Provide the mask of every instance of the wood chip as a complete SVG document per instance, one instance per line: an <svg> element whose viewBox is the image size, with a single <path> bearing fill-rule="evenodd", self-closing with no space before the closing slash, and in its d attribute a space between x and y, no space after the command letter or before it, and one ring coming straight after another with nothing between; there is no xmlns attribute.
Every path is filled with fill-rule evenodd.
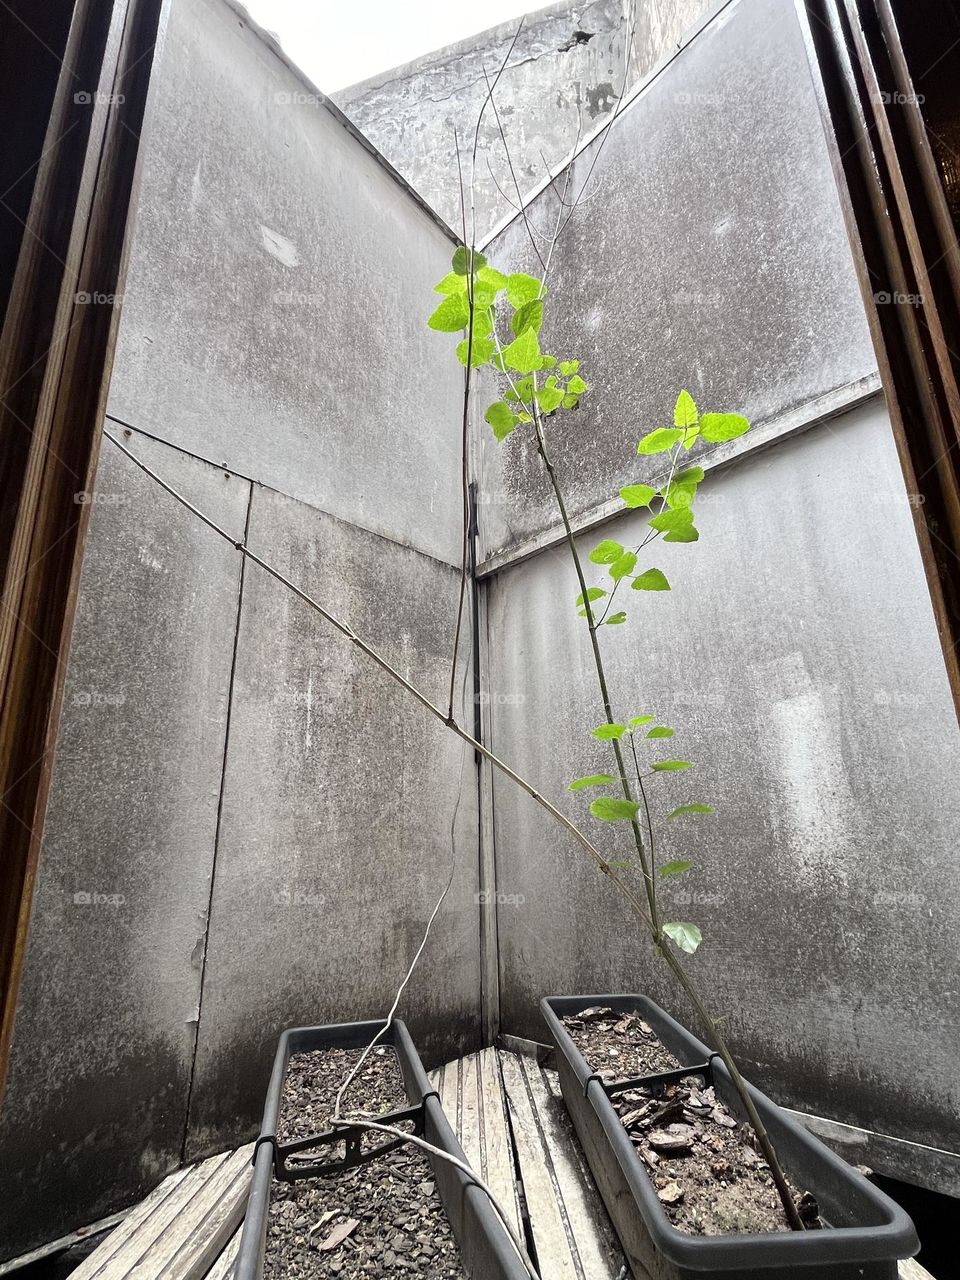
<svg viewBox="0 0 960 1280"><path fill-rule="evenodd" d="M731 1129L737 1128L738 1122L735 1118L731 1116L719 1106L715 1106L710 1115L712 1120L724 1127Z"/></svg>
<svg viewBox="0 0 960 1280"><path fill-rule="evenodd" d="M665 1205L674 1205L678 1204L683 1200L684 1194L683 1190L678 1182L674 1180L669 1182L657 1192L658 1197Z"/></svg>
<svg viewBox="0 0 960 1280"><path fill-rule="evenodd" d="M359 1224L359 1220L351 1218L335 1226L325 1240L320 1243L318 1247L320 1251L330 1251L338 1247L355 1229Z"/></svg>
<svg viewBox="0 0 960 1280"><path fill-rule="evenodd" d="M689 1151L692 1145L693 1137L692 1130L687 1129L686 1133L673 1133L663 1129L657 1129L650 1132L647 1136L647 1142L652 1149L662 1154L675 1153ZM686 1126L677 1126L682 1128Z"/></svg>

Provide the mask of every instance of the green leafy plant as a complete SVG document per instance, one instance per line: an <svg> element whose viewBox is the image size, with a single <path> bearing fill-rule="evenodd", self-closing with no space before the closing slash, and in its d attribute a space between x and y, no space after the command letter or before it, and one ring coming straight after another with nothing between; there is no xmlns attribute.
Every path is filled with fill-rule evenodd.
<svg viewBox="0 0 960 1280"><path fill-rule="evenodd" d="M692 762L679 758L648 759L660 743L674 738L674 729L646 713L617 718L606 674L601 638L606 627L626 624L631 591L656 593L672 590L665 572L652 561L655 542L692 544L699 540L694 508L704 468L688 461L689 451L700 441L714 445L734 440L749 430L748 419L734 412L700 412L691 394L683 389L674 402L672 425L655 427L640 439L635 450L643 458L663 458L662 472L654 483L629 484L618 491L625 509L645 513L645 530L636 545L627 546L609 537L599 541L584 560L579 550L548 442L548 432L591 391L577 358L546 350L541 340L548 288L545 280L559 222L539 278L525 273L502 274L474 249L461 245L453 256L453 269L435 288L443 297L427 323L440 332L463 333L455 352L466 370L465 397L473 370L487 366L495 375L501 392L483 414L499 444L522 429L530 432L554 494L579 589L572 605L588 630L604 718L591 735L610 746L612 772L592 774L570 782L571 792L612 791L588 801L589 812L598 822L623 825L630 833L633 857L602 862L600 868L642 919L658 955L667 963L692 1003L705 1030L730 1073L769 1166L791 1227L804 1229L772 1144L721 1032L680 958L695 953L704 939L697 923L663 919L657 884L692 872L694 863L685 858L658 859L660 833L654 825L648 790L660 777L689 770ZM675 807L663 824L713 813L711 805L698 802ZM642 897L638 899L620 871L637 872L642 882ZM587 582L587 564L601 572L599 581Z"/></svg>

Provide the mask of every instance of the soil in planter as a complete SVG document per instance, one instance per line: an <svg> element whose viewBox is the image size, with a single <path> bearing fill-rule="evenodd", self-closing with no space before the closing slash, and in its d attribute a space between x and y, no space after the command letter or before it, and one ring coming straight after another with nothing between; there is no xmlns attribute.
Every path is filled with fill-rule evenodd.
<svg viewBox="0 0 960 1280"><path fill-rule="evenodd" d="M700 1077L689 1077L673 1084L633 1089L610 1098L647 1170L668 1219L678 1229L699 1235L790 1231L768 1164L758 1152L750 1126L741 1124ZM662 1044L652 1029L636 1013L623 1014L602 1006L563 1018L564 1026L591 1069L608 1081L672 1070L682 1065ZM790 1185L802 1217L809 1228L821 1225L815 1200L809 1193L800 1194Z"/></svg>
<svg viewBox="0 0 960 1280"><path fill-rule="evenodd" d="M312 1178L290 1183L273 1181L264 1265L264 1280L351 1280L355 1278L403 1277L407 1280L464 1280L458 1247L443 1208L426 1155L410 1144L338 1176ZM327 1130L337 1090L359 1058L361 1050L320 1050L291 1057L278 1118L278 1136L283 1143ZM375 1115L407 1104L398 1058L391 1047L376 1048L344 1098L344 1112L363 1111ZM311 1149L311 1159L339 1158L342 1146ZM389 1141L385 1135L370 1134L369 1142Z"/></svg>

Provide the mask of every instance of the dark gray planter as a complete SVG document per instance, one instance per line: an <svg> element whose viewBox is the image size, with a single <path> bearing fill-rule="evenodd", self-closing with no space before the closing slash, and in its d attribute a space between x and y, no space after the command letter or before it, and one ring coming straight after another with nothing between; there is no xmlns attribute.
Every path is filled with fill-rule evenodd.
<svg viewBox="0 0 960 1280"><path fill-rule="evenodd" d="M720 1059L651 1000L637 995L587 995L544 999L540 1005L555 1049L563 1098L595 1180L637 1280L822 1280L897 1280L897 1260L912 1256L920 1247L913 1224L903 1210L751 1085L751 1093L786 1171L796 1185L810 1189L817 1198L827 1229L801 1232L696 1237L673 1227L602 1083L592 1072L559 1019L597 1005L640 1014L682 1065L707 1064L705 1072L725 1106L743 1119L742 1104Z"/></svg>
<svg viewBox="0 0 960 1280"><path fill-rule="evenodd" d="M365 1022L290 1029L281 1034L266 1099L261 1132L254 1158L254 1170L234 1280L258 1280L262 1275L270 1198L274 1174L274 1144L281 1097L289 1060L293 1054L320 1049L364 1048L384 1025L382 1021ZM427 1153L440 1197L458 1243L465 1270L471 1280L529 1280L528 1274L492 1209L489 1199L459 1168ZM396 1020L379 1043L394 1046L410 1104L424 1103L424 1140L465 1162L465 1156L445 1116L404 1023Z"/></svg>

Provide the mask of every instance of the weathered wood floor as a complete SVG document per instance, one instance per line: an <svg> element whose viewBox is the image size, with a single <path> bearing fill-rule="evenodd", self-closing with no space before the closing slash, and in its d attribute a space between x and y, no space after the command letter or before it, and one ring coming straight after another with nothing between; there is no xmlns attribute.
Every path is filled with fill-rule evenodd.
<svg viewBox="0 0 960 1280"><path fill-rule="evenodd" d="M556 1075L529 1057L491 1048L446 1065L431 1076L471 1164L520 1226L522 1212L527 1216L543 1280L616 1280L627 1277L622 1252L581 1155L561 1099ZM74 1280L231 1280L251 1171L252 1144L170 1175L71 1275ZM924 1269L911 1261L900 1265L900 1280L933 1280Z"/></svg>

